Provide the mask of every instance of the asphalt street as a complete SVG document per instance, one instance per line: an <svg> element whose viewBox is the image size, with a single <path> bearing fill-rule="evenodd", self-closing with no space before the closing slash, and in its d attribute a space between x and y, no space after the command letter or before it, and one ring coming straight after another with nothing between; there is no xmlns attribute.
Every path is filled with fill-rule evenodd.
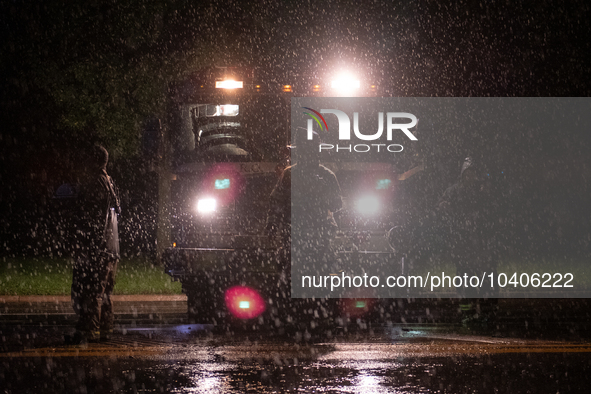
<svg viewBox="0 0 591 394"><path fill-rule="evenodd" d="M116 304L117 335L110 341L86 346L65 346L62 335L71 332L75 319L67 302L33 302L29 300L1 304L0 325L2 348L0 355L0 393L49 393L60 392L83 393L140 392L215 393L327 392L332 393L456 393L587 392L591 379L591 341L579 332L586 326L582 301L569 304L570 330L550 317L560 318L554 311L565 307L564 301L527 302L505 301L498 305L504 312L501 329L468 329L457 323L444 321L456 304L450 303L446 313L425 310L426 301L396 303L405 309L406 322L355 324L348 329L324 327L310 336L289 333L213 330L208 326L188 322L185 315L186 303L183 299L170 301L123 301ZM438 311L446 311L443 305L438 305Z"/></svg>
<svg viewBox="0 0 591 394"><path fill-rule="evenodd" d="M250 342L247 337L228 339L201 339L187 338L180 343L167 337L142 338L135 336L105 344L92 345L85 349L56 347L1 354L0 370L5 392L14 393L41 392L155 392L201 393L342 392L370 393L491 392L532 393L551 392L588 392L591 344L558 343L545 341L492 340L486 337L465 337L411 333L406 336L370 336L362 339L312 344L296 344L272 341Z"/></svg>

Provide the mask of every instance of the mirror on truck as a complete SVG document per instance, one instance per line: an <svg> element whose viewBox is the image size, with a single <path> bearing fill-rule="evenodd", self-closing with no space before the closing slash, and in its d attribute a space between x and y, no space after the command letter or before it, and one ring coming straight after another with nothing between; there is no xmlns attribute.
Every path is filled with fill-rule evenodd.
<svg viewBox="0 0 591 394"><path fill-rule="evenodd" d="M142 130L142 156L152 170L155 170L158 162L162 156L162 144L163 140L161 122L159 118L149 118L144 123Z"/></svg>

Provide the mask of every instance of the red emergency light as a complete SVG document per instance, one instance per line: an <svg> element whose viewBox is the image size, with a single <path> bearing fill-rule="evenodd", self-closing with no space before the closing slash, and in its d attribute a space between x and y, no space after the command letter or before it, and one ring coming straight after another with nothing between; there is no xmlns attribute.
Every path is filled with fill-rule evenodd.
<svg viewBox="0 0 591 394"><path fill-rule="evenodd" d="M238 285L226 290L225 295L225 302L228 309L233 316L240 319L252 319L258 317L265 311L266 307L265 302L259 293L250 287Z"/></svg>

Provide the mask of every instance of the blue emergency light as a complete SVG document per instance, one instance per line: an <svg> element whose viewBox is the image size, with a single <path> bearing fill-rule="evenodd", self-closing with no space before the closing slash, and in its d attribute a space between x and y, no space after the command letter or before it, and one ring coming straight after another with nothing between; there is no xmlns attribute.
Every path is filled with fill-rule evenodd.
<svg viewBox="0 0 591 394"><path fill-rule="evenodd" d="M391 183L391 180L389 179L378 179L376 185L376 190L385 190L389 188Z"/></svg>
<svg viewBox="0 0 591 394"><path fill-rule="evenodd" d="M230 179L216 179L215 181L214 188L217 189L226 189L230 188Z"/></svg>

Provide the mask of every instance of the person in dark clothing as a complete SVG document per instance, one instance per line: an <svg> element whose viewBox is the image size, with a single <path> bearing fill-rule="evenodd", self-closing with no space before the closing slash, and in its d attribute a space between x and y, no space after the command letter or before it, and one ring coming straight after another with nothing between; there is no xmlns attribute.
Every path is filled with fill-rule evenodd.
<svg viewBox="0 0 591 394"><path fill-rule="evenodd" d="M496 297L498 290L496 286L492 287L488 275L496 272L495 242L496 232L495 224L498 218L497 202L494 197L491 185L486 173L472 158L468 157L463 164L458 182L448 188L438 202L438 210L444 227L447 233L447 244L453 260L456 266L456 275L469 278L476 275L479 279L486 272L485 283L481 286L473 287L469 285L458 288L459 294L463 299L461 307L465 322L474 321L492 320L495 301L487 299Z"/></svg>
<svg viewBox="0 0 591 394"><path fill-rule="evenodd" d="M301 133L296 136L296 144L291 146L293 150L296 163L284 170L270 197L270 207L267 219L267 227L271 234L280 234L285 242L290 242L290 235L293 231L299 234L306 231L306 238L314 238L316 244L320 243L325 244L335 233L337 226L333 214L342 208L341 190L335 174L331 170L320 164L319 148L320 142L318 135L314 133L312 140L308 140L302 129ZM292 190L292 184L297 185L296 189Z"/></svg>
<svg viewBox="0 0 591 394"><path fill-rule="evenodd" d="M267 222L268 233L273 238L277 237L281 243L278 252L278 258L283 266L283 272L278 283L278 293L283 298L281 312L289 315L295 311L317 310L320 304L318 300L291 298L292 272L297 283L301 283L299 277L316 269L326 272L333 272L338 262L337 256L331 247L331 240L336 235L337 225L333 214L342 208L341 190L335 174L331 170L320 164L319 146L320 142L318 134L314 133L312 140L308 140L303 129L295 138L295 144L290 146L295 164L284 169L277 184L271 194ZM320 308L333 315L336 311L337 303L324 300ZM292 321L290 316L286 316L286 322ZM301 315L294 320L302 319Z"/></svg>
<svg viewBox="0 0 591 394"><path fill-rule="evenodd" d="M341 190L335 174L320 163L319 147L321 143L318 134L314 133L313 138L308 141L305 129L295 136L295 144L291 146L294 158L296 163L284 170L270 197L270 206L267 218L267 228L271 236L279 235L281 242L280 258L284 261L287 284L291 279L291 274L298 275L310 272L309 268L320 269L324 272L333 272L338 262L336 254L331 247L331 241L336 234L337 226L333 214L342 208ZM293 272L288 262L294 262Z"/></svg>
<svg viewBox="0 0 591 394"><path fill-rule="evenodd" d="M113 330L113 308L111 300L119 257L119 243L117 221L117 216L120 212L120 203L112 180L106 171L108 153L104 147L96 145L88 156L86 175L80 187L77 210L78 216L75 227L76 235L73 276L71 294L73 306L78 318L75 336L70 340L75 343L92 342L110 338Z"/></svg>

